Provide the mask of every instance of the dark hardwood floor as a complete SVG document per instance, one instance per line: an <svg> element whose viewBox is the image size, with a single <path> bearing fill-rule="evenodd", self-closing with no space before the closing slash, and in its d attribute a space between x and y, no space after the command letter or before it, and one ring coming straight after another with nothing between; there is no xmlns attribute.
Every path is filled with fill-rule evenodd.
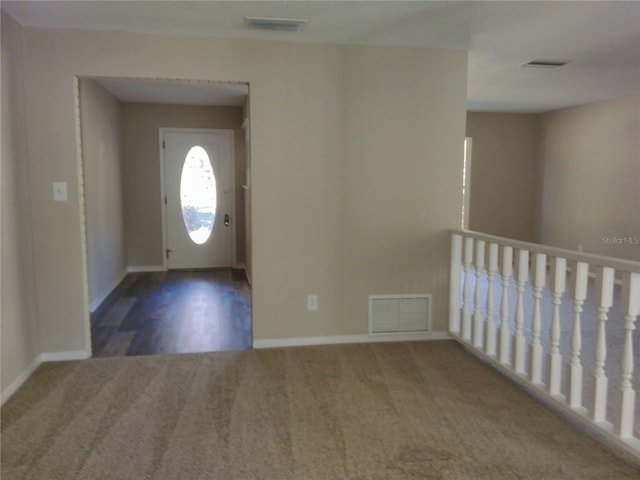
<svg viewBox="0 0 640 480"><path fill-rule="evenodd" d="M216 270L176 271L129 274L114 291L91 316L93 357L199 352L248 349L252 344L250 291L244 272L240 270L224 269Z"/></svg>

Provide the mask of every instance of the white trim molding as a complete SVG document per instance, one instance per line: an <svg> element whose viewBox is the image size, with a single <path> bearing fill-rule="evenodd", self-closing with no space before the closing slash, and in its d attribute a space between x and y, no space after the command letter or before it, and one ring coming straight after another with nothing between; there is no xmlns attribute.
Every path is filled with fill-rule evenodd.
<svg viewBox="0 0 640 480"><path fill-rule="evenodd" d="M127 271L129 273L135 273L156 272L161 272L167 270L166 266L162 265L143 265L139 266L128 266Z"/></svg>
<svg viewBox="0 0 640 480"><path fill-rule="evenodd" d="M637 466L640 466L640 458L638 454L640 447L640 440L634 437L623 439L617 438L613 433L613 426L607 422L603 422L599 425L606 428L600 428L591 421L587 408L583 407L577 410L566 409L565 395L549 396L545 390L544 385L533 385L529 382L526 374L517 374L494 359L489 357L480 349L460 341L460 337L456 335L455 339L461 344L463 348L480 361L502 374L510 381L523 389L528 394L583 432L606 445L618 455Z"/></svg>
<svg viewBox="0 0 640 480"><path fill-rule="evenodd" d="M39 366L45 362L51 362L75 360L83 360L91 357L91 352L82 350L83 351L50 352L46 352L36 356L28 367L16 377L6 389L0 393L0 406L4 404L28 379Z"/></svg>
<svg viewBox="0 0 640 480"><path fill-rule="evenodd" d="M300 337L289 338L259 339L253 341L253 347L257 349L266 348L272 348L296 346L325 345L338 344L368 343L387 342L421 341L432 340L447 340L451 339L450 335L446 332L431 332L418 335L413 334L409 335L396 334L383 336L379 335L371 336L366 334L360 335L328 336Z"/></svg>
<svg viewBox="0 0 640 480"><path fill-rule="evenodd" d="M45 352L40 355L41 362L55 362L59 361L82 360L87 359L91 357L91 352L83 350L79 351L74 351L52 352Z"/></svg>
<svg viewBox="0 0 640 480"><path fill-rule="evenodd" d="M101 305L104 301L117 287L124 279L128 272L127 269L121 273L120 277L113 282L96 297L90 304L89 309L91 313L95 312Z"/></svg>
<svg viewBox="0 0 640 480"><path fill-rule="evenodd" d="M233 268L243 270L247 279L249 286L251 286L252 282L250 275L249 269L247 267L245 263L239 263Z"/></svg>
<svg viewBox="0 0 640 480"><path fill-rule="evenodd" d="M18 375L5 390L0 393L0 405L4 405L4 404L26 381L42 362L40 354L38 355L25 370Z"/></svg>

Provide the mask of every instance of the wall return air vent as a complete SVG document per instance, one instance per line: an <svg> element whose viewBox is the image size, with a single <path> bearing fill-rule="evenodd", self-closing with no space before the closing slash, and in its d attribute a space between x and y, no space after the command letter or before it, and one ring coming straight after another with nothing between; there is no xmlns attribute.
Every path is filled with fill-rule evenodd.
<svg viewBox="0 0 640 480"><path fill-rule="evenodd" d="M417 295L369 295L369 335L388 335L398 334L407 335L428 333L431 329L431 295L427 294Z"/></svg>

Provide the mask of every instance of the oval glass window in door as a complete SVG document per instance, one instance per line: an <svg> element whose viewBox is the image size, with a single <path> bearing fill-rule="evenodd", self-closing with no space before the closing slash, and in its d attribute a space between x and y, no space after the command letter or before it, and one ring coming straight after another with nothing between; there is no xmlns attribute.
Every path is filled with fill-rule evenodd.
<svg viewBox="0 0 640 480"><path fill-rule="evenodd" d="M180 186L180 197L182 213L185 226L191 240L197 244L204 244L209 238L213 229L216 211L216 183L213 168L206 151L201 146L194 146L187 153L182 170Z"/></svg>

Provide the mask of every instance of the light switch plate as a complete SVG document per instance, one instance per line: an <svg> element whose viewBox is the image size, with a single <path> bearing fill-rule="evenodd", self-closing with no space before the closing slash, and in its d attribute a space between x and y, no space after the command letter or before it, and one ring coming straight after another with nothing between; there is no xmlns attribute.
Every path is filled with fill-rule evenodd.
<svg viewBox="0 0 640 480"><path fill-rule="evenodd" d="M67 182L53 182L53 197L54 201L59 202L67 202Z"/></svg>
<svg viewBox="0 0 640 480"><path fill-rule="evenodd" d="M315 294L311 294L307 296L307 310L310 311L317 311L318 309L318 296Z"/></svg>

